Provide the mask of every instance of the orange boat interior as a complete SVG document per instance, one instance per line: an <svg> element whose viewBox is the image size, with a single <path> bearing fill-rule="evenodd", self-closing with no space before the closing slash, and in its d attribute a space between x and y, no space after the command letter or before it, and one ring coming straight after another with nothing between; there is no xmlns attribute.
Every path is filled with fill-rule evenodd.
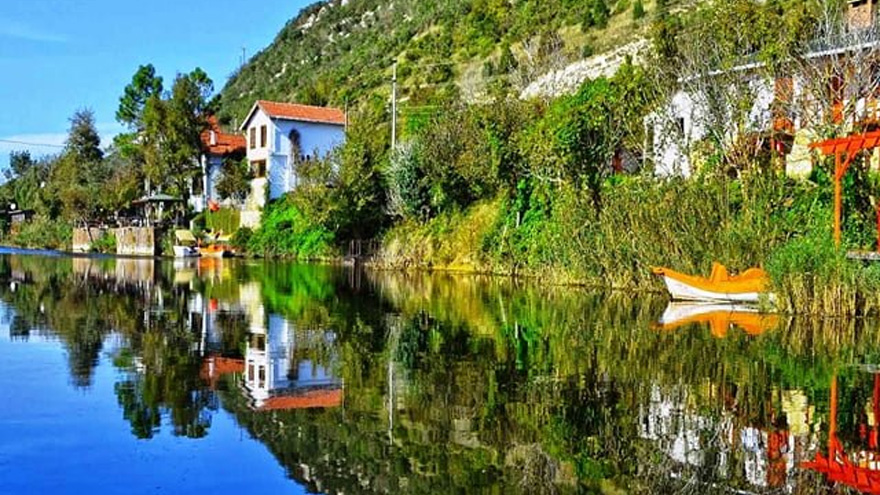
<svg viewBox="0 0 880 495"><path fill-rule="evenodd" d="M741 293L764 292L768 285L769 279L765 271L758 268L750 268L737 275L730 275L727 269L721 263L713 262L712 272L709 278L684 274L668 268L660 267L653 268L652 272L657 275L664 276L701 290L720 293Z"/></svg>

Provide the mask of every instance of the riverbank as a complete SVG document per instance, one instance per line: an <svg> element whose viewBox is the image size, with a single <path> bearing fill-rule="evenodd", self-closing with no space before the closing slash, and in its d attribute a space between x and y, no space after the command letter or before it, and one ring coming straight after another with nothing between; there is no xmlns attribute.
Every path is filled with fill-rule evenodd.
<svg viewBox="0 0 880 495"><path fill-rule="evenodd" d="M586 286L594 288L655 293L664 291L661 281L650 272L652 266L667 266L681 272L707 274L715 260L738 272L754 266L764 267L772 277L772 290L777 296L776 310L782 313L833 316L880 315L880 266L847 260L843 249L836 248L830 239L831 215L828 193L815 181L796 181L774 173L751 173L734 180L716 174L688 180L660 180L647 176L625 176L606 181L601 189L602 205L598 209L588 194L568 188L559 188L551 195L535 189L520 189L513 197L502 195L475 203L465 209L443 212L425 220L399 218L377 238L381 247L366 263L371 269L436 271L489 274L533 279L542 284ZM271 204L264 213L264 223L255 232L240 228L231 242L247 255L270 258L289 258L342 264L345 255L334 233L298 210L296 202L287 199ZM848 244L856 246L875 235L855 213L845 217ZM55 247L34 245L43 238L31 236L30 248ZM34 225L21 230L30 233Z"/></svg>
<svg viewBox="0 0 880 495"><path fill-rule="evenodd" d="M383 236L382 250L371 265L377 268L433 270L500 274L533 278L549 284L576 285L628 291L663 292L662 282L650 272L652 266L666 266L688 273L708 274L715 260L738 272L757 265L768 270L777 299L775 310L791 314L838 316L880 315L880 266L847 260L844 249L835 247L831 239L831 213L826 192L814 182L796 181L772 173L745 176L736 181L718 177L661 181L645 177L627 177L606 183L602 190L603 206L598 212L580 195L571 191L551 201L532 197L502 198L481 202L464 211L440 215L424 223L408 221L397 224ZM855 225L859 219L853 214L847 221ZM857 243L859 238L849 237L848 242Z"/></svg>

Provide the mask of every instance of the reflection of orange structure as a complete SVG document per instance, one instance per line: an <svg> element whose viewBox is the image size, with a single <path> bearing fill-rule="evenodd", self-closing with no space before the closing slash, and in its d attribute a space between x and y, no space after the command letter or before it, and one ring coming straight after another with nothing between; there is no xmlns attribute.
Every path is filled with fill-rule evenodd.
<svg viewBox="0 0 880 495"><path fill-rule="evenodd" d="M278 396L268 398L258 410L262 411L285 410L337 407L341 405L343 396L341 389L333 389L331 390L315 390L299 394L287 396Z"/></svg>
<svg viewBox="0 0 880 495"><path fill-rule="evenodd" d="M727 334L728 329L733 326L738 327L750 335L757 336L777 326L779 322L778 316L770 314L763 314L736 306L712 305L678 304L673 303L669 306L658 324L657 328L670 331L692 324L707 324L711 331L712 335L718 338L724 338Z"/></svg>
<svg viewBox="0 0 880 495"><path fill-rule="evenodd" d="M768 440L767 448L768 460L767 482L770 487L780 487L785 485L787 474L787 465L784 453L788 451L789 446L788 437L788 431L781 430L767 432Z"/></svg>
<svg viewBox="0 0 880 495"><path fill-rule="evenodd" d="M217 382L222 375L236 373L242 374L245 368L244 359L227 358L218 356L213 356L204 360L200 372L200 377L204 380L209 382L212 389L216 387Z"/></svg>
<svg viewBox="0 0 880 495"><path fill-rule="evenodd" d="M828 480L846 485L868 494L880 495L880 455L876 452L865 451L859 452L857 459L853 461L847 454L837 436L837 376L832 379L830 395L830 412L828 446L828 452L827 457L818 451L814 460L801 463L802 468L811 469L824 474ZM874 425L868 437L869 448L876 451L878 446L878 420L880 420L880 375L874 375L873 406Z"/></svg>

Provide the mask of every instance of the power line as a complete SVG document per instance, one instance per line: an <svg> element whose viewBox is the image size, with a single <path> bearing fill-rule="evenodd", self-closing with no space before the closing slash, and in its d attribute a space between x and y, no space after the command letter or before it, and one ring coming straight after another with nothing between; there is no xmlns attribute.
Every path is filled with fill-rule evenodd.
<svg viewBox="0 0 880 495"><path fill-rule="evenodd" d="M53 144L45 143L39 143L23 141L15 140L4 139L0 139L0 143L14 144L28 146L57 148L61 149L65 147L64 145Z"/></svg>

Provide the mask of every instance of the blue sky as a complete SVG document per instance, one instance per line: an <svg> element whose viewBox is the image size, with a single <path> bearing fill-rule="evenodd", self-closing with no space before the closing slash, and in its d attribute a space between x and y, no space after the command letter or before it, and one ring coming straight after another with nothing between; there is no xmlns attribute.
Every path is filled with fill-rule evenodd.
<svg viewBox="0 0 880 495"><path fill-rule="evenodd" d="M27 146L7 143L2 140L61 145L65 140L69 117L79 108L91 108L95 113L99 131L106 141L122 129L114 120L119 97L140 64L152 63L169 86L176 73L189 71L196 67L202 67L214 81L215 89L219 92L229 75L239 64L244 46L248 57L267 46L288 20L311 0L262 0L255 2L219 0L155 0L144 2L125 0L0 0L0 161L0 168L7 167L10 150L28 149L36 156L55 153L57 148Z"/></svg>

